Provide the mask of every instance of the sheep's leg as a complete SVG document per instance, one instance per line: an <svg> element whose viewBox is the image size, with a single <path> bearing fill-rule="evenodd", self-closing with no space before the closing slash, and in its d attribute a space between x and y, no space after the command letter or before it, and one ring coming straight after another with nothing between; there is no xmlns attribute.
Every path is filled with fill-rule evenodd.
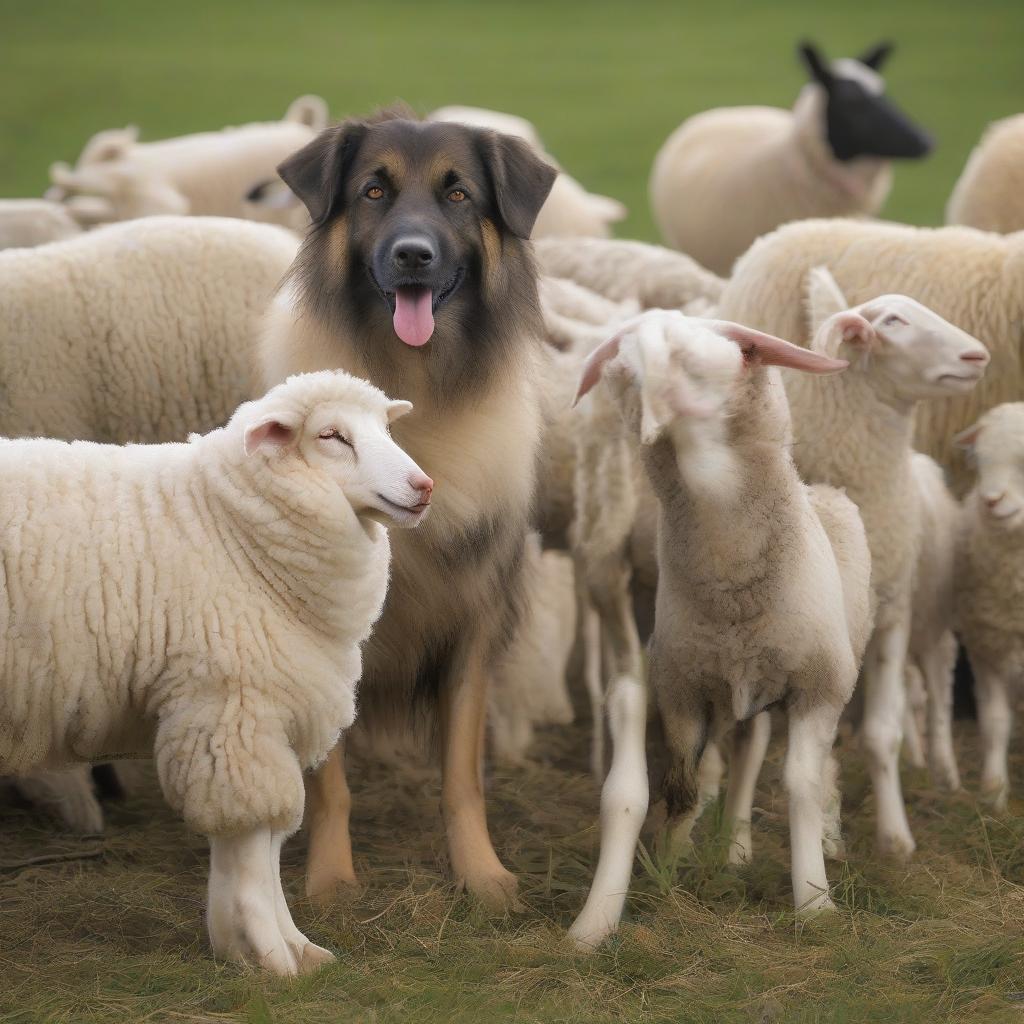
<svg viewBox="0 0 1024 1024"><path fill-rule="evenodd" d="M585 907L569 931L569 936L582 949L593 949L618 927L627 894L639 833L646 816L649 796L645 744L646 714L646 694L642 683L634 678L620 676L609 690L607 705L612 744L612 763L601 793L601 837L598 864Z"/></svg>
<svg viewBox="0 0 1024 1024"><path fill-rule="evenodd" d="M514 909L519 905L516 896L517 880L501 863L493 847L488 831L482 777L486 721L487 681L481 651L474 651L463 663L465 670L452 672L441 692L442 774L442 808L446 829L452 870L457 881L484 904L495 909Z"/></svg>
<svg viewBox="0 0 1024 1024"><path fill-rule="evenodd" d="M671 759L664 785L667 814L666 828L669 850L678 855L689 847L693 826L703 807L701 801L700 766L709 738L709 717L705 706L689 706L687 701L670 692L668 699L658 699L665 737ZM659 666L652 664L652 686L660 697L665 691L656 681Z"/></svg>
<svg viewBox="0 0 1024 1024"><path fill-rule="evenodd" d="M979 666L974 668L979 728L983 750L983 762L981 784L982 798L1000 813L1006 811L1009 789L1007 759L1013 712L1010 702L1007 684L1001 673L992 670L986 666Z"/></svg>
<svg viewBox="0 0 1024 1024"><path fill-rule="evenodd" d="M764 711L745 721L737 723L734 729L724 816L730 838L729 863L740 864L749 862L752 852L751 819L755 788L766 753L771 732L770 714Z"/></svg>
<svg viewBox="0 0 1024 1024"><path fill-rule="evenodd" d="M824 807L826 798L827 766L838 725L838 714L829 706L819 706L809 710L791 709L789 716L789 732L785 771L785 777L789 800L791 847L791 863L794 900L797 911L803 913L834 909L834 905L829 896L823 849Z"/></svg>
<svg viewBox="0 0 1024 1024"><path fill-rule="evenodd" d="M841 827L841 795L839 787L839 764L834 754L830 753L826 763L824 781L824 828L823 849L826 857L835 860L844 860L846 856L846 849Z"/></svg>
<svg viewBox="0 0 1024 1024"><path fill-rule="evenodd" d="M934 781L939 785L953 791L960 789L961 783L953 745L952 726L953 717L952 713L955 667L957 651L956 639L951 632L947 632L936 646L922 655L922 664L928 695L928 750L930 771Z"/></svg>
<svg viewBox="0 0 1024 1024"><path fill-rule="evenodd" d="M299 970L299 961L280 929L276 901L279 879L273 866L275 856L274 835L270 827L261 827L240 834L210 837L211 852L207 907L207 924L213 952L219 957L255 964L281 976L295 976Z"/></svg>
<svg viewBox="0 0 1024 1024"><path fill-rule="evenodd" d="M345 773L344 758L344 740L340 741L317 771L306 779L307 819L309 838L305 889L307 896L321 903L331 901L339 886L356 886L357 880L353 863L349 823L352 800Z"/></svg>
<svg viewBox="0 0 1024 1024"><path fill-rule="evenodd" d="M877 628L871 639L864 661L865 706L863 728L863 740L876 799L876 844L881 853L908 856L915 850L915 843L908 823L899 774L899 760L905 699L903 675L907 649L908 632L904 624Z"/></svg>
<svg viewBox="0 0 1024 1024"><path fill-rule="evenodd" d="M581 594L578 606L581 614L584 664L584 679L590 705L592 725L590 760L591 773L596 781L600 782L604 778L605 762L605 728L603 680L602 675L602 653L600 617L585 594Z"/></svg>
<svg viewBox="0 0 1024 1024"><path fill-rule="evenodd" d="M14 780L15 787L22 796L45 812L55 815L72 832L83 834L103 833L104 817L93 786L90 767L83 765L64 770L41 770Z"/></svg>
<svg viewBox="0 0 1024 1024"><path fill-rule="evenodd" d="M919 669L908 656L905 672L905 687L906 699L903 722L904 746L909 764L917 768L924 768L926 764L925 744L921 724L927 702L927 698Z"/></svg>
<svg viewBox="0 0 1024 1024"><path fill-rule="evenodd" d="M277 921L280 932L291 950L300 972L308 973L333 960L335 956L327 950L311 942L295 925L286 901L281 880L280 865L280 852L287 835L282 831L275 831L272 835L270 851L271 859L271 869L274 881L273 895Z"/></svg>

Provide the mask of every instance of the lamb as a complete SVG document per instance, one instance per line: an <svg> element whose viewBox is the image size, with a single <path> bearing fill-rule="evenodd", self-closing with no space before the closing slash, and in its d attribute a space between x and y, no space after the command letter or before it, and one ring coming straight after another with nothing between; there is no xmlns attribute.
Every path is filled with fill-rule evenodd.
<svg viewBox="0 0 1024 1024"><path fill-rule="evenodd" d="M183 214L240 217L254 216L247 198L252 190L276 175L275 166L310 141L328 123L327 105L319 96L301 96L292 103L281 121L256 123L151 142L139 142L137 127L99 132L87 144L73 169L61 161L50 166L52 186L47 197L60 201L84 226L161 214ZM300 227L291 209L261 210L256 219L271 220L284 226Z"/></svg>
<svg viewBox="0 0 1024 1024"><path fill-rule="evenodd" d="M963 228L920 229L901 225L839 220L817 220L788 225L759 241L737 263L720 301L720 315L805 344L811 333L802 308L808 275L815 266L827 265L846 297L857 304L888 291L906 294L986 344L992 356L992 367L976 389L945 401L925 403L918 408L913 448L933 457L946 470L954 493L961 497L968 486L968 475L950 440L955 434L977 420L986 409L1005 401L1024 398L1021 325L1024 320L1024 234L1004 236Z"/></svg>
<svg viewBox="0 0 1024 1024"><path fill-rule="evenodd" d="M977 147L971 153L960 177L955 185L946 210L946 224L964 225L995 232L1008 233L1024 229L1024 113L989 124Z"/></svg>
<svg viewBox="0 0 1024 1024"><path fill-rule="evenodd" d="M937 785L952 790L960 789L960 779L952 741L952 703L957 644L953 631L954 556L960 519L960 506L947 487L942 469L932 458L914 452L911 457L911 471L917 490L920 528L920 546L911 604L911 619L906 671L908 695L919 694L926 716L927 757L932 777ZM923 749L917 763L924 764Z"/></svg>
<svg viewBox="0 0 1024 1024"><path fill-rule="evenodd" d="M805 481L842 487L859 508L871 549L876 620L863 667L865 701L862 734L877 804L876 840L879 851L907 857L915 848L901 794L898 763L905 706L904 674L911 623L911 603L922 530L917 481L913 472L911 440L917 403L967 392L980 380L989 358L983 345L914 300L902 295L882 295L852 308L826 269L817 267L809 276L810 322L819 326L810 347L815 352L851 360L851 370L836 378L791 377L785 384L792 414L795 463Z"/></svg>
<svg viewBox="0 0 1024 1024"><path fill-rule="evenodd" d="M573 710L566 685L566 670L576 633L576 596L572 561L559 551L542 551L539 536L533 534L528 540L525 553L525 588L522 617L511 644L499 663L489 694L489 718L493 741L493 754L496 762L513 765L525 763L536 725L567 724L573 720Z"/></svg>
<svg viewBox="0 0 1024 1024"><path fill-rule="evenodd" d="M726 285L724 281L699 265L688 256L662 247L634 241L590 239L538 239L534 246L539 265L543 274L571 280L613 301L637 301L642 308L680 309L697 300L717 301Z"/></svg>
<svg viewBox="0 0 1024 1024"><path fill-rule="evenodd" d="M626 207L615 199L587 192L581 184L562 169L556 160L547 153L536 129L529 121L514 115L469 106L447 106L434 111L427 116L427 120L453 122L489 129L521 138L542 158L560 171L551 191L536 220L531 237L535 239L589 237L606 238L610 236L612 225L627 217Z"/></svg>
<svg viewBox="0 0 1024 1024"><path fill-rule="evenodd" d="M698 798L699 763L707 743L783 701L791 721L786 781L790 796L794 901L800 911L831 908L822 847L827 767L841 712L852 692L870 627L870 553L857 510L849 498L827 486L805 487L789 454L789 413L775 365L817 374L839 372L847 363L731 323L687 317L676 311L649 311L622 329L589 357L578 389L581 398L603 378L633 444L637 444L659 507L659 574L655 626L648 653L649 677L672 758L665 789L672 843L685 842ZM613 682L608 704L618 712L612 768L602 796L602 835L599 865L586 906L569 933L581 948L592 948L617 926L629 880L629 869L648 800L643 761L642 687L638 677L622 675ZM764 747L744 736L736 751L729 789L753 785ZM615 707L623 690L634 689L632 714Z"/></svg>
<svg viewBox="0 0 1024 1024"><path fill-rule="evenodd" d="M80 233L81 229L77 222L60 204L41 199L0 199L0 249L31 247L72 237Z"/></svg>
<svg viewBox="0 0 1024 1024"><path fill-rule="evenodd" d="M260 393L253 357L260 318L299 246L296 238L281 228L213 218L154 218L110 226L61 243L0 253L0 393L0 436L42 436L121 443L182 440L192 430L203 432L224 423L238 404Z"/></svg>
<svg viewBox="0 0 1024 1024"><path fill-rule="evenodd" d="M686 120L667 140L655 158L650 181L650 196L655 221L667 243L688 254L717 274L728 275L734 261L760 236L789 221L822 216L874 215L882 208L891 187L891 158L918 159L931 151L929 138L884 96L885 83L878 72L893 47L885 43L875 47L856 59L840 59L828 65L812 44L802 44L799 52L812 78L800 93L792 112L770 107L715 108Z"/></svg>
<svg viewBox="0 0 1024 1024"><path fill-rule="evenodd" d="M388 525L416 526L428 510L433 483L391 439L388 424L412 409L348 374L329 371L292 377L259 400L242 405L225 427L174 444L123 447L35 438L0 442L0 542L5 570L0 585L0 772L17 773L119 755L153 754L164 798L212 844L207 920L215 954L248 961L281 975L293 975L334 958L297 931L280 888L279 854L282 843L301 824L304 796L302 772L320 763L355 717L355 687L361 673L361 648L383 606L389 571Z"/></svg>
<svg viewBox="0 0 1024 1024"><path fill-rule="evenodd" d="M977 481L965 500L956 558L955 617L974 675L980 733L984 754L981 782L982 797L999 812L1006 811L1009 788L1007 754L1017 690L1024 670L1024 629L1020 620L1024 596L1024 471L1024 402L1006 403L986 412L975 425L959 435L956 443L971 454L977 470Z"/></svg>

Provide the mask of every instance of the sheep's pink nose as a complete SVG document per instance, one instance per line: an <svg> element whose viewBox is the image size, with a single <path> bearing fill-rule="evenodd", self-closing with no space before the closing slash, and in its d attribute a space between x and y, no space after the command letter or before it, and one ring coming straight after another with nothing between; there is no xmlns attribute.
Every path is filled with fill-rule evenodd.
<svg viewBox="0 0 1024 1024"><path fill-rule="evenodd" d="M412 475L409 480L410 486L420 494L420 504L424 505L429 504L434 486L432 479L424 474L418 473Z"/></svg>
<svg viewBox="0 0 1024 1024"><path fill-rule="evenodd" d="M961 355L960 359L964 362L986 364L989 360L989 355L986 351L972 350Z"/></svg>
<svg viewBox="0 0 1024 1024"><path fill-rule="evenodd" d="M990 509L995 508L1005 496L1005 492L1001 492L996 495L987 494L983 496L986 504Z"/></svg>

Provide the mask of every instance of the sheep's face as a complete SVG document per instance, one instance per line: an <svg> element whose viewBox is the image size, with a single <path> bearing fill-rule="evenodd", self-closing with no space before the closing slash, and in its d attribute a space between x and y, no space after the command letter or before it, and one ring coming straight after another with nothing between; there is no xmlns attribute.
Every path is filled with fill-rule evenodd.
<svg viewBox="0 0 1024 1024"><path fill-rule="evenodd" d="M285 471L312 469L323 479L340 487L357 516L399 526L417 526L429 510L433 483L391 437L389 424L412 409L410 402L391 401L376 389L341 374L326 373L324 377L343 377L340 395L330 379L312 401L303 402L303 392L295 383L321 374L294 377L271 393L272 400L252 404L256 409L244 431L244 447L247 457L265 457ZM290 403L288 389L298 390L297 399Z"/></svg>
<svg viewBox="0 0 1024 1024"><path fill-rule="evenodd" d="M994 528L1008 530L1024 527L1024 403L1008 403L988 411L976 425L958 435L955 444L969 452L977 468L977 485L973 493L973 500L977 502L979 511Z"/></svg>
<svg viewBox="0 0 1024 1024"><path fill-rule="evenodd" d="M902 404L970 392L982 377L989 360L988 350L978 341L915 300L904 295L885 295L831 317L824 322L815 349L841 354L856 361L860 371L872 375L882 395Z"/></svg>

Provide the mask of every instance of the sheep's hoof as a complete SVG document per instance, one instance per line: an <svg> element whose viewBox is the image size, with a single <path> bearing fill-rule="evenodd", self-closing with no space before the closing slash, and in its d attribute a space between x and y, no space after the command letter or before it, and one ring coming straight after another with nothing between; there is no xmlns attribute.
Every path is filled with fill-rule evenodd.
<svg viewBox="0 0 1024 1024"><path fill-rule="evenodd" d="M524 908L517 895L518 879L510 872L499 866L496 870L467 876L463 883L466 890L486 911L493 913L513 913L522 911Z"/></svg>
<svg viewBox="0 0 1024 1024"><path fill-rule="evenodd" d="M311 942L307 942L298 958L299 962L299 973L304 974L311 974L328 964L334 962L336 958L330 951Z"/></svg>
<svg viewBox="0 0 1024 1024"><path fill-rule="evenodd" d="M983 780L981 786L980 801L997 814L1002 814L1006 812L1008 804L1008 795L1009 789L1007 781L1000 779L987 781Z"/></svg>
<svg viewBox="0 0 1024 1024"><path fill-rule="evenodd" d="M876 847L879 854L884 857L896 861L906 861L912 856L916 848L916 843L909 834L893 833L880 833L877 839Z"/></svg>
<svg viewBox="0 0 1024 1024"><path fill-rule="evenodd" d="M305 894L312 904L319 909L327 909L351 904L362 892L362 887L354 874L342 876L324 874L318 877L308 876Z"/></svg>
<svg viewBox="0 0 1024 1024"><path fill-rule="evenodd" d="M826 858L832 861L839 862L845 862L847 859L847 853L845 840L840 837L825 836L823 840L823 853Z"/></svg>

